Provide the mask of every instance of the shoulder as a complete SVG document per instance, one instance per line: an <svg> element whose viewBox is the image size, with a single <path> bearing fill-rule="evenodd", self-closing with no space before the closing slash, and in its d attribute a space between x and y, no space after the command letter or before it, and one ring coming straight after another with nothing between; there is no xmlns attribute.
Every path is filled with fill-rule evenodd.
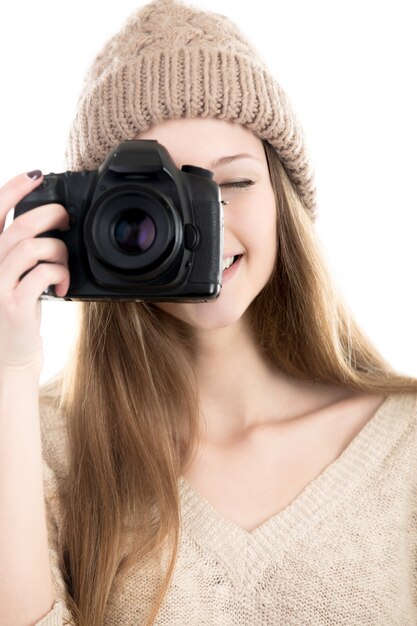
<svg viewBox="0 0 417 626"><path fill-rule="evenodd" d="M387 398L383 406L386 412L396 415L399 417L401 416L404 421L410 423L410 426L417 426L417 387L415 391L401 392L390 393Z"/></svg>
<svg viewBox="0 0 417 626"><path fill-rule="evenodd" d="M376 448L380 447L387 466L401 470L404 481L414 485L417 474L417 390L404 392L391 392L377 413L375 427L368 433L372 440L369 444Z"/></svg>

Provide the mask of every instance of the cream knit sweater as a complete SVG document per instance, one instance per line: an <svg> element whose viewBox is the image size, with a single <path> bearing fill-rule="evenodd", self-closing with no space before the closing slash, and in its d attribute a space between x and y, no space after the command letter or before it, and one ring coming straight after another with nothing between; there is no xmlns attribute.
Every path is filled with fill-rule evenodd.
<svg viewBox="0 0 417 626"><path fill-rule="evenodd" d="M339 457L305 488L289 506L252 532L245 531L223 517L181 478L179 482L182 518L181 543L175 572L170 589L156 621L157 626L413 626L417 623L417 394L393 394L388 396L377 412ZM60 626L72 622L63 600L63 580L56 564L55 538L60 519L56 488L65 466L65 444L61 422L55 411L41 403L45 470L45 495L48 513L51 565L57 599L51 610L36 626ZM132 571L120 594L111 594L104 626L142 626L149 609L149 593L155 583L153 571Z"/></svg>

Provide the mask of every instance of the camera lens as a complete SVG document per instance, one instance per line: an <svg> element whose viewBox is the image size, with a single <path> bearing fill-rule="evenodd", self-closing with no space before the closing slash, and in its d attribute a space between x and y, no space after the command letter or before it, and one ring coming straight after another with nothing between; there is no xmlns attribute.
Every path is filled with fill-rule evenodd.
<svg viewBox="0 0 417 626"><path fill-rule="evenodd" d="M133 280L151 273L165 272L181 249L182 237L182 229L181 216L170 198L150 188L137 184L133 185L125 184L110 190L91 205L84 222L83 233L86 246L99 264L113 272L122 273Z"/></svg>
<svg viewBox="0 0 417 626"><path fill-rule="evenodd" d="M114 230L114 236L117 243L125 252L137 254L145 252L151 247L155 240L156 234L155 224L148 214L140 209L133 208L124 211L121 217L116 224Z"/></svg>

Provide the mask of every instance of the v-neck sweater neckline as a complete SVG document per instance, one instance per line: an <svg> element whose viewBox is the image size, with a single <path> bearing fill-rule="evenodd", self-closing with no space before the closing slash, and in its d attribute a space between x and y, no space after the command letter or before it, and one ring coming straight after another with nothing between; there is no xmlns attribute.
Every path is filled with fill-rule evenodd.
<svg viewBox="0 0 417 626"><path fill-rule="evenodd" d="M255 580L270 563L279 559L293 539L307 532L324 518L331 508L336 506L350 494L372 473L387 453L387 444L392 449L409 420L410 411L415 409L417 396L406 394L389 394L372 417L352 440L340 455L306 486L288 506L252 531L247 531L222 515L181 476L178 483L181 507L182 532L186 533L205 549L221 560L227 569L244 580Z"/></svg>

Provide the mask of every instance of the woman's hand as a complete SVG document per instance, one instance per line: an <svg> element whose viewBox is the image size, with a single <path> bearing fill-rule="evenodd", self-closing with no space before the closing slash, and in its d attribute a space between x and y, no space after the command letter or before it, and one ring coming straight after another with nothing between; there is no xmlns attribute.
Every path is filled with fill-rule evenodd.
<svg viewBox="0 0 417 626"><path fill-rule="evenodd" d="M69 215L63 206L59 204L42 205L19 216L5 229L6 216L11 209L42 182L44 176L39 172L40 177L36 179L31 178L26 174L17 175L0 188L0 372L6 370L34 370L40 374L43 366L43 356L42 339L40 333L41 311L40 295L50 285L55 285L56 295L62 297L68 291L70 280L68 265L68 249L62 241L56 238L35 237L37 235L53 229L67 230L69 226ZM20 281L19 279L28 270L30 270ZM38 265L38 261L49 261Z"/></svg>

